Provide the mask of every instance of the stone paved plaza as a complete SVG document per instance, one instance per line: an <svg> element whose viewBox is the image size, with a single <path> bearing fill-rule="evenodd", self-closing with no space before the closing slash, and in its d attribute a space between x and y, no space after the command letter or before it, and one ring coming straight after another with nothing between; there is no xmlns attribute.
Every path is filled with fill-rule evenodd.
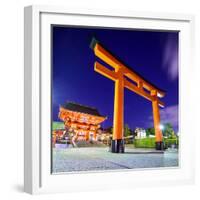
<svg viewBox="0 0 200 200"><path fill-rule="evenodd" d="M119 154L108 152L108 148L102 147L95 147L89 148L86 147L82 148L77 148L57 149L53 149L53 157L52 155L53 162L52 173L71 172L90 171L109 170L130 169L145 168L168 167L178 167L178 152L174 150L170 151L166 150L164 153L160 152L156 152L155 150L139 149L126 148L126 152L123 154Z"/></svg>

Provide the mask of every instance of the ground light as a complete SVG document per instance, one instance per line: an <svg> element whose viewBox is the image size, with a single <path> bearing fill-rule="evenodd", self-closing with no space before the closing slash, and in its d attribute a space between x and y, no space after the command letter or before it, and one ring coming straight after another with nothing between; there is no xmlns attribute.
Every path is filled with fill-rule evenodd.
<svg viewBox="0 0 200 200"><path fill-rule="evenodd" d="M159 127L161 130L164 130L164 125L162 124L160 124Z"/></svg>

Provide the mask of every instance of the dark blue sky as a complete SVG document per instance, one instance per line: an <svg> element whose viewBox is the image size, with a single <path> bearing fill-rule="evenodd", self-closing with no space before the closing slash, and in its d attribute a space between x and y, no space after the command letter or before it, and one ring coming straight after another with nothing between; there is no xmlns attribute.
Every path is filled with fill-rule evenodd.
<svg viewBox="0 0 200 200"><path fill-rule="evenodd" d="M94 53L89 47L90 41L94 35L106 48L123 61L130 67L140 74L155 85L166 91L166 95L162 100L167 105L161 112L161 117L162 123L171 122L177 132L178 128L178 32L162 32L135 30L99 29L88 27L58 27L54 26L52 29L52 54L53 58L52 73L53 80L52 99L53 109L53 120L58 122L58 117L59 105L63 105L66 101L70 101L89 106L96 107L102 115L109 117L102 125L104 128L112 126L113 120L114 84L114 82L101 75L94 71L94 62L99 59L95 57ZM124 120L131 128L140 127L148 128L153 126L152 113L152 107L151 102L126 89L125 88L124 105Z"/></svg>

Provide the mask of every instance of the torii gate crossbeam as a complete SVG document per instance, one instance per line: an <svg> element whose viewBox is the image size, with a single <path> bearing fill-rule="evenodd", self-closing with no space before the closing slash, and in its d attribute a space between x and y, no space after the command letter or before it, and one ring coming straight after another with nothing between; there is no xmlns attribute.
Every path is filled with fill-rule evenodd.
<svg viewBox="0 0 200 200"><path fill-rule="evenodd" d="M94 38L93 38L91 42L90 46L93 50L96 56L109 65L114 68L114 70L110 70L98 62L95 62L94 66L94 70L104 76L114 81L115 83L114 107L113 126L113 136L111 146L111 151L115 153L124 153L123 129L124 130L123 126L124 122L124 87L132 91L148 100L152 102L154 124L156 140L156 150L162 150L163 148L162 136L162 132L160 128L160 119L159 106L164 108L164 103L158 99L165 95L165 92L150 83L138 74L125 65L115 57L107 50Z"/></svg>

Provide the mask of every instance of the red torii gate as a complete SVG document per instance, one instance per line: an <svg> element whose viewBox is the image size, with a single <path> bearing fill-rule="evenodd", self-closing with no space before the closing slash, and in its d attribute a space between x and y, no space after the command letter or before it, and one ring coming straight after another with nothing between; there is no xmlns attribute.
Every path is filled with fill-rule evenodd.
<svg viewBox="0 0 200 200"><path fill-rule="evenodd" d="M125 65L115 57L107 50L94 38L93 38L91 42L90 46L93 50L96 56L115 69L111 70L96 61L94 65L94 70L99 73L115 82L114 108L113 125L113 136L111 146L111 151L115 153L124 153L124 144L123 135L124 127L123 129L124 121L124 87L134 92L152 102L154 124L156 140L156 150L163 150L162 132L160 128L160 119L159 106L164 108L164 103L158 99L165 96L165 92L153 85L143 78L137 73Z"/></svg>

